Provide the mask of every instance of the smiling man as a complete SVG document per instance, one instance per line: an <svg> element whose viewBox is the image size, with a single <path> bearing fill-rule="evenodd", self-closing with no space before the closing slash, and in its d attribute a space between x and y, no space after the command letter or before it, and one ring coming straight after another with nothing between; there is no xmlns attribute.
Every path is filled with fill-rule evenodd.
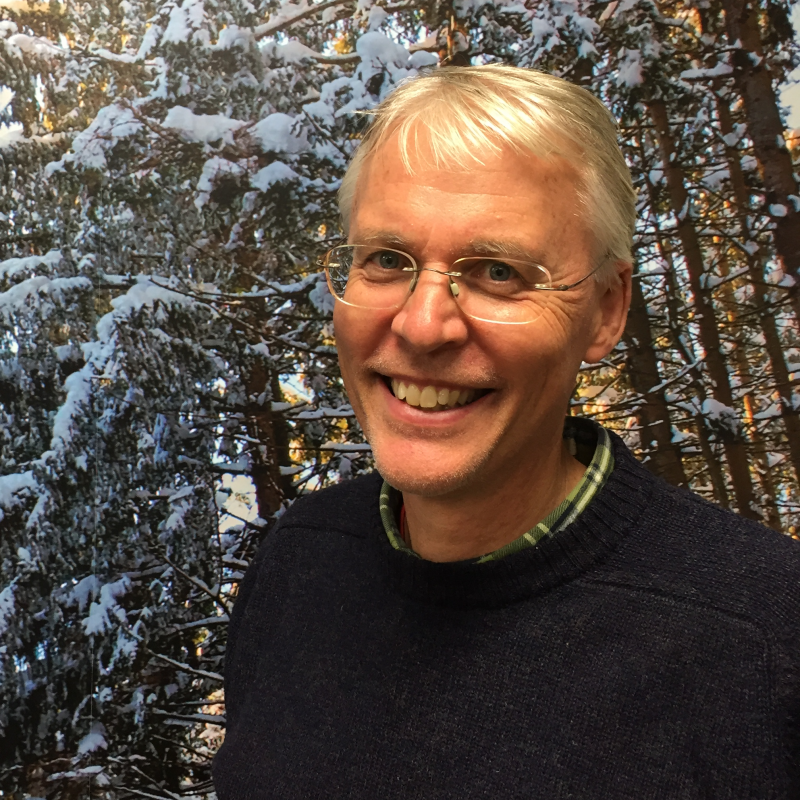
<svg viewBox="0 0 800 800"><path fill-rule="evenodd" d="M664 484L643 469L617 437L591 421L565 417L580 364L602 360L622 336L630 295L634 195L613 122L604 107L584 90L538 72L491 66L442 69L402 86L380 106L339 193L348 240L321 259L336 301L334 320L343 381L375 457L378 472L297 500L268 538L248 573L233 615L226 669L227 735L214 767L219 800L247 798L790 798L800 794L800 646L798 642L800 554L794 542Z"/></svg>

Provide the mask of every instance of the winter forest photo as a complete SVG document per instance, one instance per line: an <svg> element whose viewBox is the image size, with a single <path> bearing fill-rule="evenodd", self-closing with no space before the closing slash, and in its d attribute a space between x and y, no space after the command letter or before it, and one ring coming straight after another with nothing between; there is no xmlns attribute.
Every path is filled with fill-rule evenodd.
<svg viewBox="0 0 800 800"><path fill-rule="evenodd" d="M612 109L639 197L632 306L624 339L602 363L583 364L571 412L596 419L620 434L653 473L795 538L800 527L800 132L791 101L800 55L788 0L5 0L0 0L0 798L214 798L210 762L225 736L223 675L227 622L242 577L263 537L295 497L371 469L371 452L350 409L338 371L331 315L333 300L315 259L341 238L335 193L373 108L399 81L427 70L498 61L552 72L589 89Z"/></svg>

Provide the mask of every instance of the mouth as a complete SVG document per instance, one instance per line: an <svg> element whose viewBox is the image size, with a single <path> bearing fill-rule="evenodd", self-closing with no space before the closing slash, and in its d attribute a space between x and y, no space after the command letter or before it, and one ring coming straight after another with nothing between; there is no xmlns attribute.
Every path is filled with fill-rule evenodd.
<svg viewBox="0 0 800 800"><path fill-rule="evenodd" d="M387 386L396 398L411 406L425 411L436 412L449 410L469 405L489 393L491 389L465 388L448 387L409 382L383 376Z"/></svg>

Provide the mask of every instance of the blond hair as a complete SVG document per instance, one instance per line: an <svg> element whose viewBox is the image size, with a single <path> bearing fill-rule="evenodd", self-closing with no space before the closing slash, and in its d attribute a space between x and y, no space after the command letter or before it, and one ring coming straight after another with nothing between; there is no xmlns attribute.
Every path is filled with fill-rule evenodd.
<svg viewBox="0 0 800 800"><path fill-rule="evenodd" d="M619 146L617 125L607 108L587 90L546 73L504 65L441 68L402 83L371 112L373 119L346 172L339 191L339 203L344 231L348 230L358 177L365 160L392 134L397 133L403 165L413 175L412 154L419 158L415 147L420 129L427 135L434 168L457 165L461 169L480 162L481 153L499 154L506 147L543 158L564 157L580 174L579 196L597 241L599 257L605 264L596 275L603 283L614 273L614 262L630 262L635 215L635 194L628 168Z"/></svg>

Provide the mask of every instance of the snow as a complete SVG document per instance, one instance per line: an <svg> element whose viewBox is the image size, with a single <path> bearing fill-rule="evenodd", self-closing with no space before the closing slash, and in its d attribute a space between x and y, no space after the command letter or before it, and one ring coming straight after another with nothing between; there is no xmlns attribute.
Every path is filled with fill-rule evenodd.
<svg viewBox="0 0 800 800"><path fill-rule="evenodd" d="M275 161L263 168L251 178L250 185L263 192L268 191L275 183L293 181L299 180L299 176L287 165L280 161Z"/></svg>
<svg viewBox="0 0 800 800"><path fill-rule="evenodd" d="M22 307L37 303L43 296L48 296L57 302L64 302L66 294L80 290L91 290L92 286L91 280L83 277L63 278L51 278L44 276L36 276L23 281L13 286L5 292L0 292L0 316L10 320L12 315L19 312Z"/></svg>
<svg viewBox="0 0 800 800"><path fill-rule="evenodd" d="M82 738L78 745L77 754L80 755L93 752L100 749L108 749L108 744L105 737L106 730L100 721L95 721L89 734Z"/></svg>
<svg viewBox="0 0 800 800"><path fill-rule="evenodd" d="M252 30L240 27L236 24L232 24L219 32L217 43L212 49L217 50L229 50L235 48L239 48L243 50L247 50L256 42Z"/></svg>
<svg viewBox="0 0 800 800"><path fill-rule="evenodd" d="M273 42L269 42L262 47L262 51L265 61L274 58L290 64L299 64L305 59L315 59L317 54L309 47L296 40L293 39L281 44Z"/></svg>
<svg viewBox="0 0 800 800"><path fill-rule="evenodd" d="M21 501L19 494L23 492L36 490L38 484L31 470L26 472L0 476L0 522L4 517L3 507L8 510L20 505Z"/></svg>
<svg viewBox="0 0 800 800"><path fill-rule="evenodd" d="M385 10L379 6L375 5L370 10L368 15L367 26L369 31L375 31L380 28L389 16Z"/></svg>
<svg viewBox="0 0 800 800"><path fill-rule="evenodd" d="M376 31L372 31L360 36L356 43L356 51L361 58L363 63L371 62L379 66L393 64L400 67L405 66L408 62L410 55L406 49L383 34Z"/></svg>
<svg viewBox="0 0 800 800"><path fill-rule="evenodd" d="M24 257L12 258L0 261L0 279L9 278L21 273L32 271L36 268L43 265L50 268L57 266L61 262L62 255L60 250L51 250L44 255L36 255Z"/></svg>
<svg viewBox="0 0 800 800"><path fill-rule="evenodd" d="M103 585L100 590L99 600L90 604L88 616L81 621L87 636L100 634L110 629L111 625L110 615L125 614L116 602L116 598L126 593L130 586L130 580L124 577L117 581Z"/></svg>
<svg viewBox="0 0 800 800"><path fill-rule="evenodd" d="M113 340L116 325L121 323L144 307L152 307L159 302L169 305L174 304L186 306L194 305L194 299L151 281L148 276L140 275L134 285L124 294L110 301L114 310L103 316L98 322L96 328L100 342L109 342Z"/></svg>
<svg viewBox="0 0 800 800"><path fill-rule="evenodd" d="M246 123L221 115L196 115L188 108L181 106L175 106L169 110L163 123L163 127L178 130L182 137L187 141L207 144L219 141L228 145L233 144L233 133Z"/></svg>
<svg viewBox="0 0 800 800"><path fill-rule="evenodd" d="M319 100L304 105L303 109L306 114L318 121L324 124L332 126L336 123L332 107L326 102Z"/></svg>
<svg viewBox="0 0 800 800"><path fill-rule="evenodd" d="M624 50L621 58L617 75L617 82L621 85L630 87L634 87L642 84L643 80L641 57L640 50Z"/></svg>
<svg viewBox="0 0 800 800"><path fill-rule="evenodd" d="M19 123L13 123L9 125L0 124L0 150L11 147L24 141L23 126Z"/></svg>
<svg viewBox="0 0 800 800"><path fill-rule="evenodd" d="M29 54L39 58L56 57L62 57L66 55L66 51L55 45L47 39L22 33L17 33L7 38L6 42L12 54L16 54L18 58L22 58L24 54Z"/></svg>
<svg viewBox="0 0 800 800"><path fill-rule="evenodd" d="M84 611L91 595L92 599L96 598L100 588L99 581L95 575L90 575L80 580L69 593L67 597L67 605L77 604L80 612Z"/></svg>
<svg viewBox="0 0 800 800"><path fill-rule="evenodd" d="M13 583L0 591L0 636L3 636L7 631L11 621L11 618L15 611L14 592L15 584Z"/></svg>
<svg viewBox="0 0 800 800"><path fill-rule="evenodd" d="M300 153L309 149L307 134L299 120L287 114L276 112L259 121L252 130L253 137L258 141L265 152L276 152L292 154Z"/></svg>
<svg viewBox="0 0 800 800"><path fill-rule="evenodd" d="M335 300L328 287L327 282L322 275L314 287L309 294L309 299L317 310L324 315L332 314L335 304Z"/></svg>
<svg viewBox="0 0 800 800"><path fill-rule="evenodd" d="M158 42L159 38L163 32L162 28L155 24L149 25L143 36L137 55L137 60L143 60L147 57Z"/></svg>
<svg viewBox="0 0 800 800"><path fill-rule="evenodd" d="M55 416L53 421L50 447L54 451L63 451L68 447L74 436L73 420L85 418L88 409L91 405L91 397L92 393L91 380L93 373L92 365L88 364L80 370L69 375L63 384L67 393L65 399Z"/></svg>
<svg viewBox="0 0 800 800"><path fill-rule="evenodd" d="M702 414L710 421L715 423L719 426L727 429L734 433L738 431L739 425L739 420L737 412L732 408L727 406L713 398L706 398L703 402L701 408Z"/></svg>
<svg viewBox="0 0 800 800"><path fill-rule="evenodd" d="M769 212L772 216L779 217L784 217L788 215L788 210L785 205L781 204L771 204L769 207Z"/></svg>
<svg viewBox="0 0 800 800"><path fill-rule="evenodd" d="M753 156L749 155L743 155L740 161L742 169L747 172L755 171L758 167L758 163L757 159Z"/></svg>
<svg viewBox="0 0 800 800"><path fill-rule="evenodd" d="M680 77L685 80L698 79L705 79L731 75L734 69L728 64L724 62L720 62L715 66L711 68L694 68L680 72Z"/></svg>
<svg viewBox="0 0 800 800"><path fill-rule="evenodd" d="M416 70L420 70L428 67L432 67L437 65L439 61L438 56L434 53L424 51L420 50L412 54L409 60L409 63L412 68Z"/></svg>
<svg viewBox="0 0 800 800"><path fill-rule="evenodd" d="M137 120L131 108L114 105L110 105L100 110L96 117L86 129L77 135L73 141L72 153L67 154L61 161L51 163L45 172L50 173L62 169L65 162L72 162L77 166L87 169L105 171L108 166L106 156L114 147L120 139L132 136L142 130L143 124Z"/></svg>
<svg viewBox="0 0 800 800"><path fill-rule="evenodd" d="M706 186L713 189L718 189L723 186L725 182L729 179L729 172L727 166L719 165L708 172L703 181Z"/></svg>
<svg viewBox="0 0 800 800"><path fill-rule="evenodd" d="M161 40L163 44L169 43L178 44L188 43L191 37L197 43L208 42L201 32L198 36L198 31L205 21L205 13L202 0L185 0L180 6L175 5L170 14L169 22Z"/></svg>
<svg viewBox="0 0 800 800"><path fill-rule="evenodd" d="M215 186L220 179L226 177L238 178L244 174L244 170L241 166L219 156L214 156L206 161L197 184L198 195L195 201L195 205L199 210L207 203Z"/></svg>
<svg viewBox="0 0 800 800"><path fill-rule="evenodd" d="M319 449L323 451L344 452L371 452L372 447L368 444L354 443L341 443L329 441L322 444Z"/></svg>

